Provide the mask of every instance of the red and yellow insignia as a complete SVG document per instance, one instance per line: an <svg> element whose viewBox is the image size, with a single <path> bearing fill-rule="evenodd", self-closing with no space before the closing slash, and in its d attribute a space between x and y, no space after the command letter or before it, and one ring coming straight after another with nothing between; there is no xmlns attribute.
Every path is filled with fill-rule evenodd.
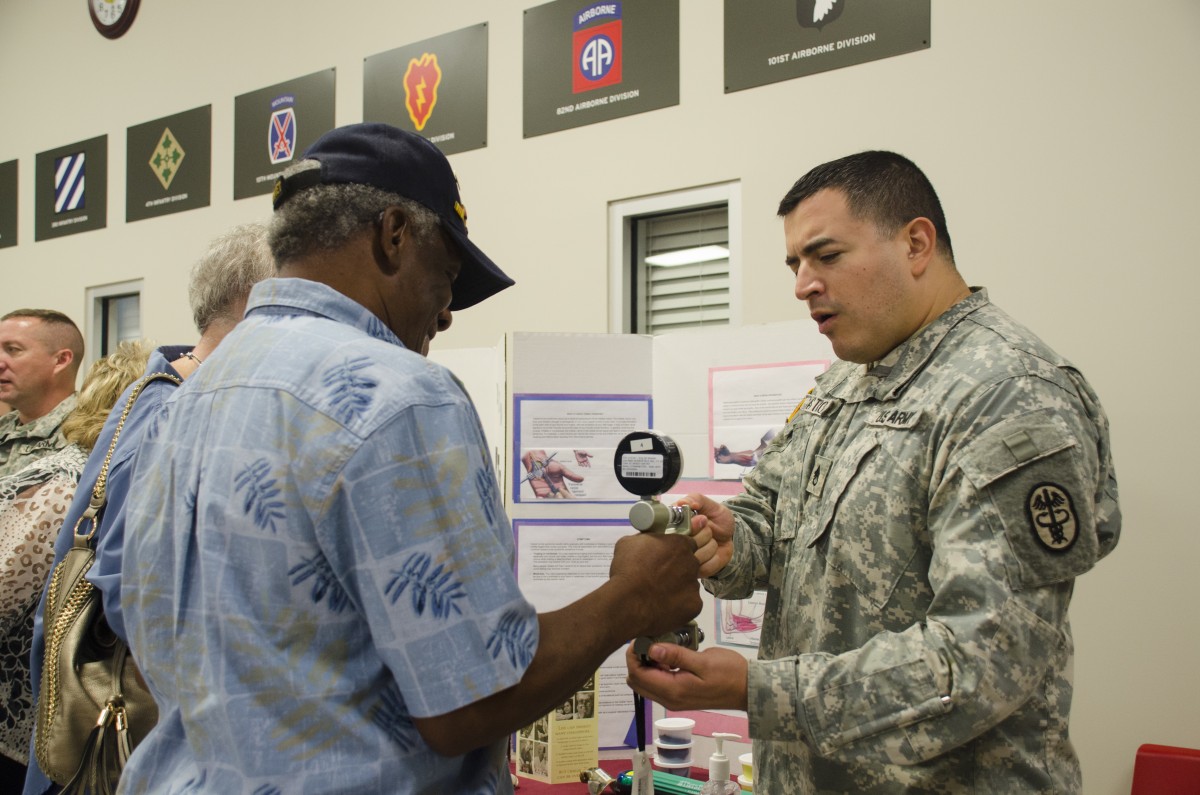
<svg viewBox="0 0 1200 795"><path fill-rule="evenodd" d="M437 91L442 75L436 54L423 53L420 58L410 60L403 79L406 99L405 105L417 131L421 131L429 119L437 100Z"/></svg>

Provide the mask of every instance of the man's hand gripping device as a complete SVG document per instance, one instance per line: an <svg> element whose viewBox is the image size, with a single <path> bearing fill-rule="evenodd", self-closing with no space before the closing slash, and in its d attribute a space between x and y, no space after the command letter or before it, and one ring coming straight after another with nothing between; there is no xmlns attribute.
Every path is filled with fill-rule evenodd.
<svg viewBox="0 0 1200 795"><path fill-rule="evenodd" d="M682 471L682 455L674 442L668 437L648 431L636 431L625 436L618 445L614 459L615 474L620 485L627 491L640 497L629 511L629 521L634 528L641 532L691 535L692 508L685 506L667 506L657 498L674 485ZM655 637L637 637L633 643L634 652L647 663L650 646L655 643L673 643L696 651L705 637L694 620L683 627Z"/></svg>

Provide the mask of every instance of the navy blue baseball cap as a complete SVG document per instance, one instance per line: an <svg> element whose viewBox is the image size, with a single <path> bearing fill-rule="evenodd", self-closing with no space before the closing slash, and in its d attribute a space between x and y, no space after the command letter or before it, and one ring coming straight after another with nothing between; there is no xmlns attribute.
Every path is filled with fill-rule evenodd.
<svg viewBox="0 0 1200 795"><path fill-rule="evenodd" d="M465 208L461 201L456 178L445 155L432 143L419 135L382 123L360 123L337 128L320 137L304 154L304 159L319 162L320 167L295 171L277 179L272 197L275 210L301 190L319 184L364 184L418 202L436 214L461 251L463 267L453 285L450 309L456 311L470 307L515 283L468 238Z"/></svg>

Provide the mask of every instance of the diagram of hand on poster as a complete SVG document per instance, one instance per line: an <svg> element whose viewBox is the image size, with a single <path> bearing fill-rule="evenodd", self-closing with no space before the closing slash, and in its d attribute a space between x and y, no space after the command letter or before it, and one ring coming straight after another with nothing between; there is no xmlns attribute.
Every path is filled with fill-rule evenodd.
<svg viewBox="0 0 1200 795"><path fill-rule="evenodd" d="M539 499L571 499L575 496L570 492L565 481L569 480L576 483L583 482L584 477L574 472L555 459L557 452L548 455L545 450L538 449L525 452L521 459L527 473L525 479L532 487L535 497Z"/></svg>
<svg viewBox="0 0 1200 795"><path fill-rule="evenodd" d="M591 467L590 459L594 456L590 452L583 450L574 450L574 456L578 465L589 468Z"/></svg>
<svg viewBox="0 0 1200 795"><path fill-rule="evenodd" d="M714 459L717 464L731 464L748 467L755 465L759 457L773 438L777 435L779 428L771 428L761 438L757 447L753 450L732 451L724 444L714 448Z"/></svg>

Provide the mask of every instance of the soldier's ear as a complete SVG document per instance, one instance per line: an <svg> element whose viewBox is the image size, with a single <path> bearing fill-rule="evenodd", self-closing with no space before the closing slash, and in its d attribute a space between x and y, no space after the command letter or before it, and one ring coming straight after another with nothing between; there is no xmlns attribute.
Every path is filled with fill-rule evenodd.
<svg viewBox="0 0 1200 795"><path fill-rule="evenodd" d="M923 275L934 255L936 250L937 233L933 224L928 218L918 217L906 224L900 234L900 242L905 246L910 266L910 272L915 278Z"/></svg>

